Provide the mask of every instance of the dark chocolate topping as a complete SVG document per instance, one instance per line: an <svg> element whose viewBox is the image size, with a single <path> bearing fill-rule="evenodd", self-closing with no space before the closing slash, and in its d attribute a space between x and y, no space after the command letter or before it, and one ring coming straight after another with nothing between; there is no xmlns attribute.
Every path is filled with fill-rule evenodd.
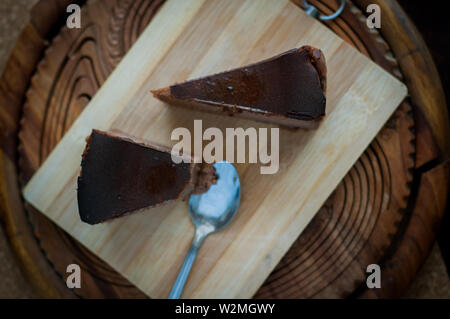
<svg viewBox="0 0 450 319"><path fill-rule="evenodd" d="M171 158L171 154L139 143L134 143L130 140L103 132L94 130L88 139L86 149L82 159L80 176L78 180L78 204L80 216L83 221L92 224L98 223L139 209L156 205L179 197L191 182L192 168L190 163L175 164Z"/></svg>
<svg viewBox="0 0 450 319"><path fill-rule="evenodd" d="M253 110L275 114L283 115L287 117L304 120L311 120L323 116L325 112L326 67L323 55L320 50L307 46L298 49L293 49L270 59L243 67L170 86L170 92L173 97L180 99L209 103L248 107Z"/></svg>

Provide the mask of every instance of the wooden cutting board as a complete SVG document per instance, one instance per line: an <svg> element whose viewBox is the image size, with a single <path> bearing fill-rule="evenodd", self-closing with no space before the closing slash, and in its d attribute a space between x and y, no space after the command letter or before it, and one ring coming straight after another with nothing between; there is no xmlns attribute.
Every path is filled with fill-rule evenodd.
<svg viewBox="0 0 450 319"><path fill-rule="evenodd" d="M76 197L76 182L86 138L92 129L117 129L140 138L171 146L170 133L177 127L193 128L193 119L203 119L203 128L218 127L225 131L225 127L271 127L266 124L171 107L153 98L148 90L176 82L248 64L305 44L321 48L325 54L328 66L327 116L317 131L280 129L280 169L276 175L260 175L260 164L236 164L242 184L242 200L238 215L226 229L209 237L202 247L182 297L237 297L244 298L251 297L364 150L407 93L405 86L289 1L242 1L170 0L165 3L159 12L38 171L23 190L25 199L122 274L151 297L158 298L167 297L193 237L194 228L189 219L186 202L178 202L95 226L82 223L78 215Z"/></svg>

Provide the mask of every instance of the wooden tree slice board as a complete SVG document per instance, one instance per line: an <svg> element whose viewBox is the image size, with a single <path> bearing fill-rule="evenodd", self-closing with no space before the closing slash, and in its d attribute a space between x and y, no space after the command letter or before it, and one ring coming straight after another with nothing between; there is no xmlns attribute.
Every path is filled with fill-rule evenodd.
<svg viewBox="0 0 450 319"><path fill-rule="evenodd" d="M27 200L152 297L165 297L170 289L194 231L187 216L184 202L94 227L82 224L78 219L75 186L84 139L93 127L102 129L115 128L163 144L170 144L170 133L174 127L191 127L193 119L202 118L206 127L265 127L259 123L169 108L149 95L148 89L259 60L303 44L310 44L324 49L329 68L328 116L318 130L312 132L280 130L280 172L274 176L259 175L259 166L237 165L242 179L244 197L238 217L228 229L209 238L203 247L185 291L185 297L251 297L379 130L407 93L402 84L289 2L232 2L228 3L196 1L186 4L169 1L162 8L127 55L76 121L53 152L27 186L24 193Z"/></svg>

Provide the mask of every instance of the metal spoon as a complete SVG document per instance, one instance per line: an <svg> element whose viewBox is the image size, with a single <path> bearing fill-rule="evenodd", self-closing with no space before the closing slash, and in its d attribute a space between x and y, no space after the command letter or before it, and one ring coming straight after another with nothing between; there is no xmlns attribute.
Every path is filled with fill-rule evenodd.
<svg viewBox="0 0 450 319"><path fill-rule="evenodd" d="M226 161L222 161L214 164L215 169L218 176L217 183L211 186L207 192L199 195L194 194L190 196L189 203L189 211L191 219L195 226L195 233L193 241L170 294L168 299L178 299L180 296L198 252L198 250L206 237L210 234L223 228L232 220L236 213L240 203L240 182L238 174L233 165Z"/></svg>

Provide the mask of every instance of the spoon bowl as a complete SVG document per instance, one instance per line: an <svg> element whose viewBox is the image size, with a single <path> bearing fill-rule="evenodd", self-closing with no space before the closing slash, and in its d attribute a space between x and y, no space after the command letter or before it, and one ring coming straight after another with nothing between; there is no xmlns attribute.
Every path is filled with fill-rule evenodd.
<svg viewBox="0 0 450 319"><path fill-rule="evenodd" d="M240 181L236 170L233 165L227 162L219 162L213 165L216 170L216 173L219 177L216 184L212 185L206 193L200 194L194 194L190 196L189 205L189 212L192 220L195 226L204 225L211 225L215 231L222 229L232 220L236 213L240 202Z"/></svg>

